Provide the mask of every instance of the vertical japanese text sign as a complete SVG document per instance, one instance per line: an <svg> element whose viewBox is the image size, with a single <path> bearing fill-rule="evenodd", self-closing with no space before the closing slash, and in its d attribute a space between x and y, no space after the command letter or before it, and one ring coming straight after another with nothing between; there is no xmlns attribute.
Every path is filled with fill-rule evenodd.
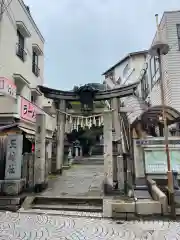
<svg viewBox="0 0 180 240"><path fill-rule="evenodd" d="M36 117L36 128L35 145L35 182L36 184L40 184L44 182L45 161L45 146L46 130L45 119L45 115L43 114L37 114Z"/></svg>
<svg viewBox="0 0 180 240"><path fill-rule="evenodd" d="M22 158L23 137L23 136L19 134L11 134L13 135L8 135L7 146L6 159L5 178L6 179L13 180L17 180L21 178L21 174Z"/></svg>

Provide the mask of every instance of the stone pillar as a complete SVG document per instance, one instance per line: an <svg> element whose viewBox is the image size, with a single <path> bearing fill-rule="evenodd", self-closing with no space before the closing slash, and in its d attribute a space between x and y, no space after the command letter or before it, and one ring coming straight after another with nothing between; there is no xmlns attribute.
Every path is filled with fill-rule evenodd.
<svg viewBox="0 0 180 240"><path fill-rule="evenodd" d="M64 113L66 109L66 104L65 100L60 100L59 106L59 110L57 114L57 147L56 164L56 172L61 174L62 172L62 168L64 157L64 143L65 125L65 113Z"/></svg>
<svg viewBox="0 0 180 240"><path fill-rule="evenodd" d="M118 186L119 190L124 190L124 180L125 182L124 175L124 165L123 156L118 156L117 159L118 176Z"/></svg>
<svg viewBox="0 0 180 240"><path fill-rule="evenodd" d="M23 140L23 136L19 134L10 134L7 136L7 140L6 159L5 178L2 189L4 194L7 195L17 195L21 192L22 188L25 184L25 182L21 177L21 172L23 163L22 152Z"/></svg>
<svg viewBox="0 0 180 240"><path fill-rule="evenodd" d="M80 146L80 157L83 157L82 146Z"/></svg>
<svg viewBox="0 0 180 240"><path fill-rule="evenodd" d="M112 134L112 112L110 111L104 111L104 193L107 194L113 190L113 157Z"/></svg>
<svg viewBox="0 0 180 240"><path fill-rule="evenodd" d="M46 130L45 115L43 114L37 114L36 117L36 126L35 145L35 186L35 190L36 192L40 192L46 187L47 183L45 180L45 171L46 163L45 148L46 134Z"/></svg>
<svg viewBox="0 0 180 240"><path fill-rule="evenodd" d="M115 141L118 141L117 150L120 157L119 159L124 159L121 157L123 153L122 144L122 132L120 119L119 112L119 105L120 100L117 98L113 98L112 100L113 118L113 128L115 131ZM118 161L117 157L113 160L115 160L114 165L114 173L116 173L116 176L114 176L114 181L118 181L118 189L120 185L121 187L122 185L118 180L119 178L119 180L124 177L118 177L119 174L125 174L122 171L118 170L118 165L117 161Z"/></svg>
<svg viewBox="0 0 180 240"><path fill-rule="evenodd" d="M69 147L68 158L68 163L71 164L73 156L72 155L72 147Z"/></svg>
<svg viewBox="0 0 180 240"><path fill-rule="evenodd" d="M75 157L78 157L79 155L79 147L76 146L75 149Z"/></svg>

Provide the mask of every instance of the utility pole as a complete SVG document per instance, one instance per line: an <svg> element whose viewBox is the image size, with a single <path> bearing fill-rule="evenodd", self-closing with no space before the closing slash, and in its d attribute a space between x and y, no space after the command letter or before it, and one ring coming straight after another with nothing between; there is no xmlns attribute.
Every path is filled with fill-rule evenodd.
<svg viewBox="0 0 180 240"><path fill-rule="evenodd" d="M156 17L157 33L157 39L151 48L150 47L149 53L151 56L159 58L158 59L159 67L160 79L161 99L162 109L162 113L164 129L165 150L166 154L167 164L167 170L168 186L169 196L171 208L171 213L174 218L175 216L175 212L174 195L173 176L172 177L171 163L169 147L168 131L167 120L165 109L165 96L163 80L162 67L162 60L161 56L164 55L166 55L169 51L169 46L168 44L161 41L161 37L158 20L158 14L156 14L155 17Z"/></svg>

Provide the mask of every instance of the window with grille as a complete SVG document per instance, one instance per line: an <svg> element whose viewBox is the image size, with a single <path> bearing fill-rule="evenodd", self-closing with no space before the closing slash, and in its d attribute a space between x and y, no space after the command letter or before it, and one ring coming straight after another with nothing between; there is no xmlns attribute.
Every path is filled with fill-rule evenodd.
<svg viewBox="0 0 180 240"><path fill-rule="evenodd" d="M129 64L127 64L124 69L123 72L123 77L125 80L128 76L130 71L130 67Z"/></svg>
<svg viewBox="0 0 180 240"><path fill-rule="evenodd" d="M178 43L179 51L180 49L180 24L177 24L177 31Z"/></svg>
<svg viewBox="0 0 180 240"><path fill-rule="evenodd" d="M150 61L150 66L151 82L151 86L153 87L156 82L157 81L158 81L160 77L159 66L159 62L157 57L152 57Z"/></svg>

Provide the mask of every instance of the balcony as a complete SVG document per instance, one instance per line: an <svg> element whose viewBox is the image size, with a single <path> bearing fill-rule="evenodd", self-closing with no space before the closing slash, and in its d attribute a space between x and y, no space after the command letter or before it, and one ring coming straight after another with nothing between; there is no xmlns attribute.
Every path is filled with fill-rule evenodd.
<svg viewBox="0 0 180 240"><path fill-rule="evenodd" d="M27 56L27 53L24 48L21 47L20 44L17 43L16 46L16 55L23 61L25 61Z"/></svg>
<svg viewBox="0 0 180 240"><path fill-rule="evenodd" d="M40 73L40 69L38 68L37 64L33 63L32 66L32 72L36 75L34 76L39 77Z"/></svg>

